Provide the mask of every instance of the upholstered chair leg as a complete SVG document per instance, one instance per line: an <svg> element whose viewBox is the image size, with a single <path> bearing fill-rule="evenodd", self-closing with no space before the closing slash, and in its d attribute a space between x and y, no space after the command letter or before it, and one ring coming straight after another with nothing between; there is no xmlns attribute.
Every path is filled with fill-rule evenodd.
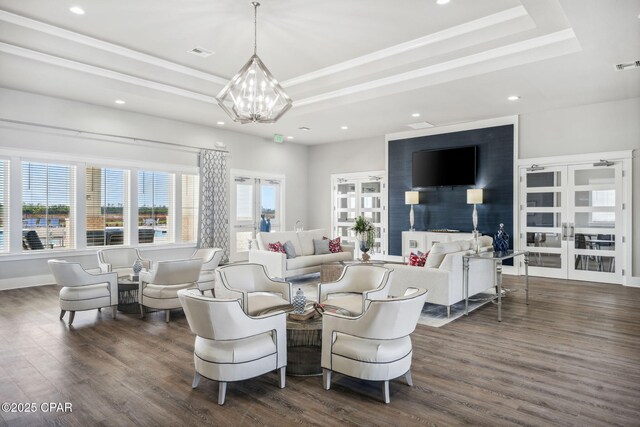
<svg viewBox="0 0 640 427"><path fill-rule="evenodd" d="M66 310L61 310L59 319L62 320L66 312Z"/></svg>
<svg viewBox="0 0 640 427"><path fill-rule="evenodd" d="M388 381L384 381L383 388L384 403L390 403L389 386L389 381L387 380Z"/></svg>
<svg viewBox="0 0 640 427"><path fill-rule="evenodd" d="M112 318L115 319L116 319L117 313L117 306L112 306Z"/></svg>
<svg viewBox="0 0 640 427"><path fill-rule="evenodd" d="M282 367L278 370L279 372L279 387L281 388L285 388L285 387L286 367Z"/></svg>
<svg viewBox="0 0 640 427"><path fill-rule="evenodd" d="M99 313L100 311L101 313L101 307L100 307L97 309Z"/></svg>
<svg viewBox="0 0 640 427"><path fill-rule="evenodd" d="M411 372L410 370L406 372L405 377L407 385L412 386L413 386Z"/></svg>
<svg viewBox="0 0 640 427"><path fill-rule="evenodd" d="M201 375L196 371L194 376L192 384L192 388L196 388L198 386L201 379Z"/></svg>
<svg viewBox="0 0 640 427"><path fill-rule="evenodd" d="M219 382L218 401L218 405L223 405L225 400L227 383L225 382Z"/></svg>
<svg viewBox="0 0 640 427"><path fill-rule="evenodd" d="M165 311L165 320L168 324L170 320L170 310L168 309L166 310Z"/></svg>
<svg viewBox="0 0 640 427"><path fill-rule="evenodd" d="M324 388L325 390L329 390L331 385L331 375L332 371L328 369L323 368L323 382Z"/></svg>
<svg viewBox="0 0 640 427"><path fill-rule="evenodd" d="M140 317L142 320L145 316L144 306L141 303L140 305L140 311L141 315Z"/></svg>
<svg viewBox="0 0 640 427"><path fill-rule="evenodd" d="M451 306L447 306L447 318L450 318L451 310Z"/></svg>
<svg viewBox="0 0 640 427"><path fill-rule="evenodd" d="M69 320L68 325L71 326L74 320L75 315L75 311L70 311Z"/></svg>

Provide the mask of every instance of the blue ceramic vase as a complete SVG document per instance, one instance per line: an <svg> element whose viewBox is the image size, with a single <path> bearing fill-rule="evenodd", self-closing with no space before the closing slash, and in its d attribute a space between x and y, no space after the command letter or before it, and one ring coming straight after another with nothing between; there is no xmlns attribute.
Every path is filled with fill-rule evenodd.
<svg viewBox="0 0 640 427"><path fill-rule="evenodd" d="M505 252L509 250L509 236L504 229L504 224L501 223L498 231L494 237L493 247L495 252Z"/></svg>
<svg viewBox="0 0 640 427"><path fill-rule="evenodd" d="M303 291L299 288L296 293L292 300L292 304L294 309L293 313L299 314L303 314L305 309L307 299L306 298Z"/></svg>

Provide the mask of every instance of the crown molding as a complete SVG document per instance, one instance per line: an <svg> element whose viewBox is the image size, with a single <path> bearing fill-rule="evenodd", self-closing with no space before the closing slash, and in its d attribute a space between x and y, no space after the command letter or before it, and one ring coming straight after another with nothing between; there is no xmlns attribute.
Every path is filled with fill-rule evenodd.
<svg viewBox="0 0 640 427"><path fill-rule="evenodd" d="M571 40L578 41L572 28L564 30L493 49L437 64L359 84L303 99L298 101L294 101L294 106L299 107L375 89L399 83L418 78L446 72L519 53ZM509 68L508 64L501 68Z"/></svg>
<svg viewBox="0 0 640 427"><path fill-rule="evenodd" d="M75 61L12 45L4 42L0 42L0 52L7 53L26 58L70 69L87 73L135 85L168 93L212 104L217 104L215 97L183 89L173 86L133 76L99 67Z"/></svg>
<svg viewBox="0 0 640 427"><path fill-rule="evenodd" d="M227 84L228 79L207 73L166 60L121 46L58 27L5 11L0 10L0 21L3 21L68 40L135 60L176 72L207 81L223 86Z"/></svg>
<svg viewBox="0 0 640 427"><path fill-rule="evenodd" d="M317 70L282 82L283 87L290 87L351 69L363 66L372 62L377 61L401 54L406 52L451 39L467 34L479 31L486 28L517 19L528 16L526 9L522 6L513 8L490 15L406 42L370 53L353 59Z"/></svg>

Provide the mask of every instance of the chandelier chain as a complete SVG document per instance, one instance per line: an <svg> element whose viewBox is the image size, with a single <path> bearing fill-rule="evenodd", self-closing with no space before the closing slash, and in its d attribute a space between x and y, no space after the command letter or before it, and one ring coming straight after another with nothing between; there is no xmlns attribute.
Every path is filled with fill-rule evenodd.
<svg viewBox="0 0 640 427"><path fill-rule="evenodd" d="M261 5L260 4L259 2L251 2L254 7L254 55L258 54L257 53L257 7Z"/></svg>

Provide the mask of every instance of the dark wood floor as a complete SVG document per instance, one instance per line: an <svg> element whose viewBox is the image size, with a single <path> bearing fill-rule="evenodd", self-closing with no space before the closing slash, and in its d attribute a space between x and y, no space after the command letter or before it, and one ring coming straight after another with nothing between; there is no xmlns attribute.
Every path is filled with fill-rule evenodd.
<svg viewBox="0 0 640 427"><path fill-rule="evenodd" d="M204 379L196 390L190 388L193 372L193 338L183 314L177 312L168 326L161 311L141 320L132 315L121 315L113 322L109 310L78 312L73 328L58 320L57 286L48 286L0 292L0 402L71 402L72 413L1 414L0 425L150 425L354 425L456 425L495 426L499 425L582 426L640 425L640 289L620 286L531 278L531 305L524 305L524 292L511 293L503 304L503 323L496 322L496 307L490 304L439 329L419 325L413 336L414 348L412 389L399 380L391 383L391 404L382 404L380 386L335 375L332 391L323 391L320 377L288 377L286 389L278 389L275 373L228 386L226 405L217 406L217 384ZM508 284L517 288L522 283L506 276Z"/></svg>

